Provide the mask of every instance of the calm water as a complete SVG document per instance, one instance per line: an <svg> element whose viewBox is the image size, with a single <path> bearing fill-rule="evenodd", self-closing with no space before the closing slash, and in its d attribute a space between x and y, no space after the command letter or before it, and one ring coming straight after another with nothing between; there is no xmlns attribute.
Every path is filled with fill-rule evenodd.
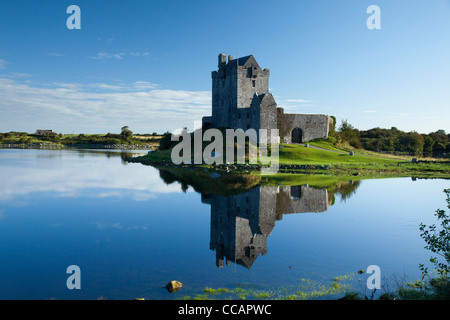
<svg viewBox="0 0 450 320"><path fill-rule="evenodd" d="M434 211L439 208L445 209L444 188L450 188L449 180L413 180L409 178L369 180L346 185L350 192L335 193L306 186L284 187L257 187L245 193L231 196L203 195L169 178L154 168L125 162L123 153L117 151L47 150L0 150L0 299L131 299L137 297L152 299L175 299L198 294L206 287L221 287L234 288L238 285L268 290L283 287L290 291L301 278L326 283L338 276L350 274L374 264L380 266L385 281L394 276L413 281L421 276L417 266L430 258L419 235L419 223L435 224ZM70 264L81 267L81 290L68 290L66 269ZM180 280L184 286L180 291L170 295L163 287L169 280ZM357 292L364 288L357 280L350 283Z"/></svg>

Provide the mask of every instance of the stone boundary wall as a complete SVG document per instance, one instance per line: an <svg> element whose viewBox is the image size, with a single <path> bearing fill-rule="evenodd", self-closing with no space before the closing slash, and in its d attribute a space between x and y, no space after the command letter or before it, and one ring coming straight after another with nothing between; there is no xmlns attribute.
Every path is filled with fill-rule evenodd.
<svg viewBox="0 0 450 320"><path fill-rule="evenodd" d="M294 128L298 128L302 130L302 138L301 142L305 142L320 138L328 138L330 126L333 122L332 118L326 115L308 114L284 114L283 109L279 108L277 110L277 120L281 142L284 143L292 143L291 136L292 131Z"/></svg>

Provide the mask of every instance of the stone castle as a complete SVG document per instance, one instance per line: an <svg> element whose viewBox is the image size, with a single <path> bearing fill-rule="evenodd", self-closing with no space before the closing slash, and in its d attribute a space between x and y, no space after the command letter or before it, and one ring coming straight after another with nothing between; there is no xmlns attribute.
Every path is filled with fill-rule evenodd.
<svg viewBox="0 0 450 320"><path fill-rule="evenodd" d="M333 119L326 115L300 114L285 114L283 108L278 108L274 97L269 91L269 83L270 69L261 69L253 55L235 59L230 55L227 60L225 53L218 56L218 70L212 72L212 116L203 117L202 122L203 129L216 128L244 129L242 130L255 129L258 133L259 129L279 129L279 142L284 143L301 143L320 138L327 138Z"/></svg>

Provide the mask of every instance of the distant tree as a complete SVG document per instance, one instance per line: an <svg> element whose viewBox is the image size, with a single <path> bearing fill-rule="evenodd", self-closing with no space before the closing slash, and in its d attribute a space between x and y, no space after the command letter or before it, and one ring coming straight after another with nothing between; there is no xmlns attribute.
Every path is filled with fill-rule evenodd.
<svg viewBox="0 0 450 320"><path fill-rule="evenodd" d="M350 131L354 129L354 127L350 124L348 123L347 119L343 119L342 121L341 119L341 124L339 128L340 133L341 132Z"/></svg>
<svg viewBox="0 0 450 320"><path fill-rule="evenodd" d="M59 142L61 138L57 133L53 132L50 132L46 133L42 136L40 136L40 139L46 141L55 142L55 143Z"/></svg>
<svg viewBox="0 0 450 320"><path fill-rule="evenodd" d="M128 126L123 126L121 129L121 136L122 136L124 140L128 140L133 136L133 132L131 130L130 131Z"/></svg>
<svg viewBox="0 0 450 320"><path fill-rule="evenodd" d="M445 144L442 142L436 142L433 149L433 153L436 154L441 154L445 152L446 152L446 144Z"/></svg>
<svg viewBox="0 0 450 320"><path fill-rule="evenodd" d="M165 133L164 133L160 141L160 144L159 149L162 150L166 150L170 149L173 145L173 141L171 141L172 134L173 133L167 132Z"/></svg>
<svg viewBox="0 0 450 320"><path fill-rule="evenodd" d="M446 132L442 130L438 130L438 131L429 134L429 135L435 142L436 143L441 143L445 145L446 145L447 142L449 142L449 138L444 133Z"/></svg>
<svg viewBox="0 0 450 320"><path fill-rule="evenodd" d="M347 119L343 119L345 120L341 120L341 124L339 127L339 136L341 140L349 142L349 144L355 148L362 148L363 146L360 140L360 134L359 130L355 128L350 124L348 123Z"/></svg>
<svg viewBox="0 0 450 320"><path fill-rule="evenodd" d="M21 136L19 140L18 139L19 143L26 144L31 143L31 138L27 136Z"/></svg>
<svg viewBox="0 0 450 320"><path fill-rule="evenodd" d="M399 144L403 150L400 151L405 151L411 153L409 154L413 154L418 155L423 153L424 142L424 138L419 134L416 132L410 132L406 134L401 136L398 141Z"/></svg>
<svg viewBox="0 0 450 320"><path fill-rule="evenodd" d="M433 147L435 143L435 141L428 135L422 135L423 139L424 139L424 143L423 150L424 155L432 155L433 151Z"/></svg>

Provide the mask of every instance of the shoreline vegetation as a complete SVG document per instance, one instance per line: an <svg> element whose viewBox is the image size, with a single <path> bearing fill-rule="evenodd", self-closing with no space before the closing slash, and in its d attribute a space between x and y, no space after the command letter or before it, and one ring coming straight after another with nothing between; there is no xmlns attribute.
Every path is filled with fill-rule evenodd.
<svg viewBox="0 0 450 320"><path fill-rule="evenodd" d="M19 132L0 133L0 148L41 149L81 148L94 149L150 150L147 155L129 158L125 161L150 165L160 169L181 168L211 173L222 176L233 174L258 176L262 183L275 184L293 184L304 180L302 176L318 175L339 178L339 180L353 180L375 178L409 177L416 178L450 178L450 153L440 153L441 157L432 157L433 153L426 154L423 145L414 152L414 138L410 142L407 137L415 137L420 141L434 138L438 143L440 152L450 149L450 139L442 129L428 135L405 133L394 128L388 129L373 129L366 131L359 131L343 120L339 131L331 130L329 139L319 139L302 144L280 144L279 157L279 166L274 175L260 175L262 164L223 164L215 165L173 164L171 157L172 148L179 142L171 141L171 133L134 134L127 126L121 127L121 134L73 134L65 135L49 132L42 134L31 134ZM367 147L367 136L371 136L371 145L392 145L409 142L409 147L405 149L405 145L393 149L410 150L406 153L401 151L376 151L358 148L359 144L355 142L362 140ZM433 146L437 143L428 142ZM427 147L427 151L433 151Z"/></svg>
<svg viewBox="0 0 450 320"><path fill-rule="evenodd" d="M428 134L419 134L415 132L403 132L394 127L390 129L384 129L376 128L365 131L361 131L355 128L344 119L339 128L335 130L336 121L333 116L334 122L327 139L319 139L301 144L280 144L279 155L279 167L275 169L277 174L261 176L261 180L266 183L294 183L306 175L319 175L335 177L347 180L378 178L408 177L417 178L450 178L450 135L443 130ZM159 141L159 148L145 155L129 159L128 162L135 162L160 168L188 168L192 170L201 170L222 175L231 173L259 175L263 167L262 163L252 164L238 164L234 163L213 165L199 164L186 164L174 165L171 158L172 150L179 141L172 141L172 133L166 132ZM203 141L203 150L209 144ZM196 138L191 132L191 141ZM195 152L192 148L191 155ZM248 149L246 157L248 161Z"/></svg>
<svg viewBox="0 0 450 320"><path fill-rule="evenodd" d="M171 159L172 148L165 150L157 150L150 152L146 155L130 158L129 162L153 166L159 169L171 169L180 168L211 173L216 173L222 176L229 174L258 175L263 182L276 184L281 182L291 184L295 183L302 176L318 175L350 180L373 178L411 177L416 178L450 178L450 160L446 159L428 158L421 159L411 156L402 156L386 155L372 152L339 150L325 140L310 142L304 145L293 145L281 144L279 152L279 165L276 175L261 175L260 170L264 167L261 163L253 164L185 164L175 165Z"/></svg>
<svg viewBox="0 0 450 320"><path fill-rule="evenodd" d="M129 130L127 126L123 126L120 134L114 134L110 133L104 134L58 134L54 132L47 132L43 134L31 134L24 132L16 132L0 133L0 148L37 149L85 148L112 149L131 149L156 150L159 146L159 140L163 137L155 132L151 134L134 134Z"/></svg>

